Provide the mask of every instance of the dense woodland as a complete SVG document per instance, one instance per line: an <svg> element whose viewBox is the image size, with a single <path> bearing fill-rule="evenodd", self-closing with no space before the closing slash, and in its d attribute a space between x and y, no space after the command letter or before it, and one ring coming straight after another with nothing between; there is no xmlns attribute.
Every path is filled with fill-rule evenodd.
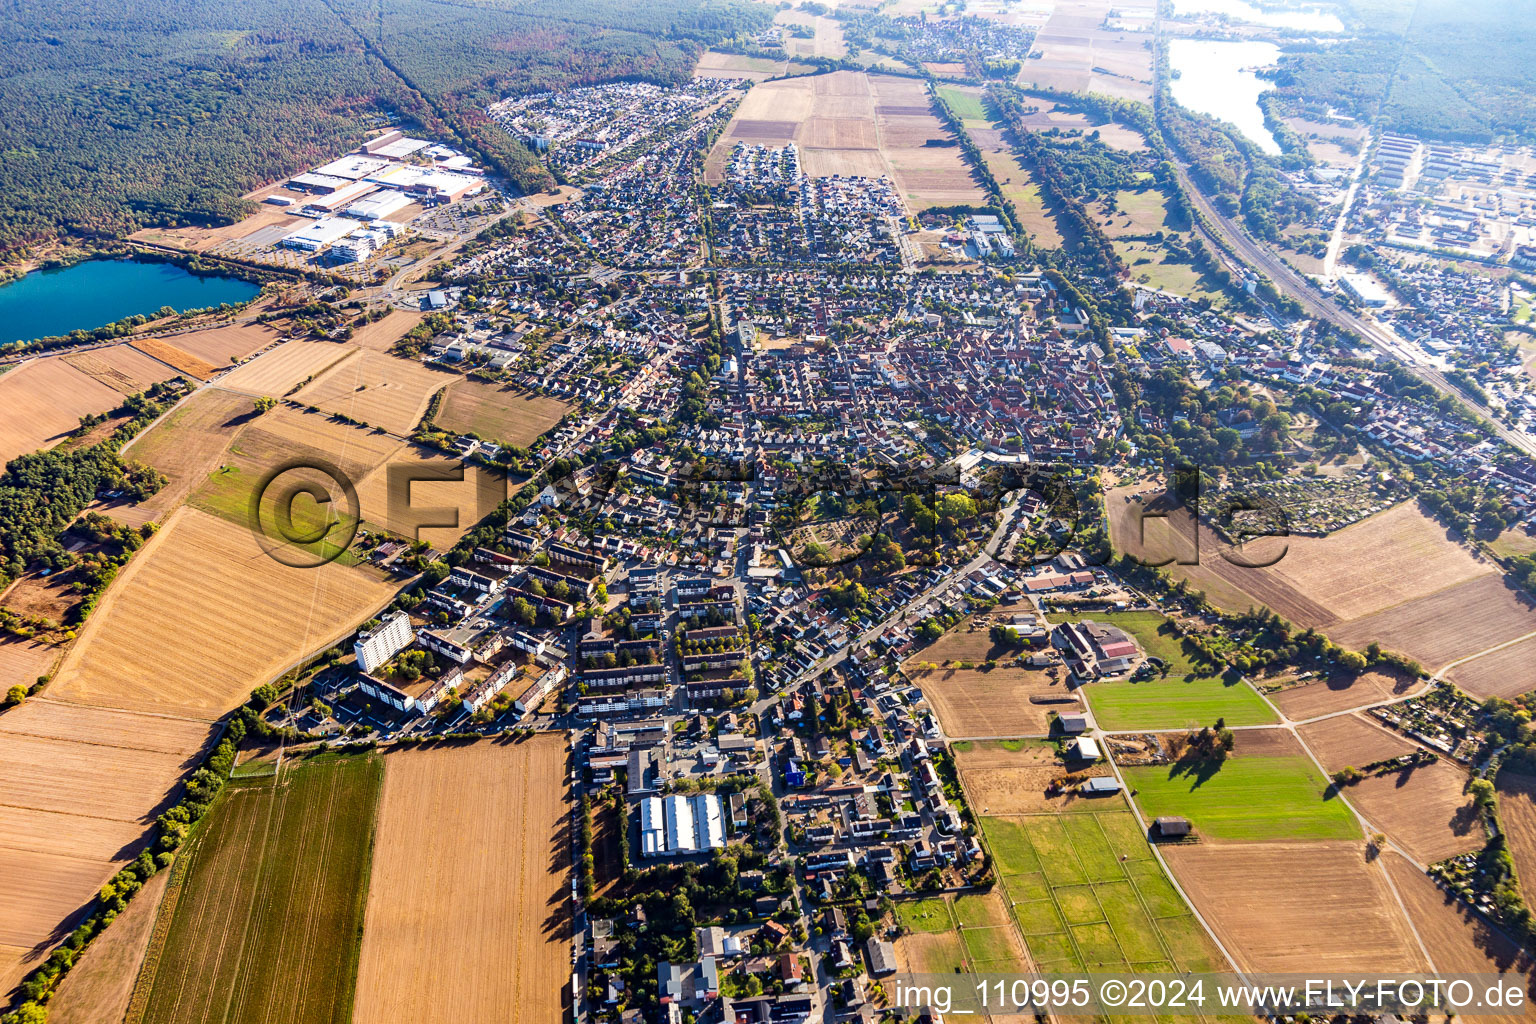
<svg viewBox="0 0 1536 1024"><path fill-rule="evenodd" d="M742 0L657 0L639 6L607 0L459 3L436 0L184 0L173 5L143 0L82 0L69 4L8 5L0 15L0 70L0 260L14 260L26 247L57 237L114 238L144 226L231 222L249 210L241 194L343 151L392 118L462 144L528 188L551 184L533 154L493 127L482 111L486 102L505 94L619 77L675 82L686 78L705 44L766 25L772 9Z"/></svg>

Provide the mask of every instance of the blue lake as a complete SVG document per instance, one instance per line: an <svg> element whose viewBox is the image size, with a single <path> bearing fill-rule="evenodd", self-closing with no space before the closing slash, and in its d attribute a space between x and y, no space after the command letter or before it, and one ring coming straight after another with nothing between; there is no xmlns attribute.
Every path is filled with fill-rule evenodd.
<svg viewBox="0 0 1536 1024"><path fill-rule="evenodd" d="M92 260L65 268L34 272L0 287L0 344L66 334L77 329L93 329L135 314L152 314L167 304L178 311L246 301L259 293L260 286L237 278L195 275L173 264L127 260Z"/></svg>

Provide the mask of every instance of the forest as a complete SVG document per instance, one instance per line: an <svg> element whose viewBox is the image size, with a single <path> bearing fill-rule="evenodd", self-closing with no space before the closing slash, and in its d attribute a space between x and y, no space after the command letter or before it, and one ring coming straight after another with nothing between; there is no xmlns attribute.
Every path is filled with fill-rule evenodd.
<svg viewBox="0 0 1536 1024"><path fill-rule="evenodd" d="M542 167L528 151L493 127L482 111L486 102L507 93L619 78L673 82L685 78L705 45L766 25L772 9L742 0L657 0L638 6L603 0L462 3L444 0L245 0L239 3L82 0L69 4L8 5L0 15L0 33L8 42L0 57L0 262L11 262L42 241L116 238L144 226L227 223L249 212L243 193L352 147L372 128L396 121L460 143L528 188L549 184Z"/></svg>

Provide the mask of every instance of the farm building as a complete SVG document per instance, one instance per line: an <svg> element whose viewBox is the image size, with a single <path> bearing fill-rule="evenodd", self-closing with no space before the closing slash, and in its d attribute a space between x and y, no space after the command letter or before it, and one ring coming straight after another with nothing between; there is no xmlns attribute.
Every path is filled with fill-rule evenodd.
<svg viewBox="0 0 1536 1024"><path fill-rule="evenodd" d="M686 856L722 848L725 844L722 803L716 794L700 794L688 796L674 794L664 798L652 796L641 801L641 849L643 857Z"/></svg>
<svg viewBox="0 0 1536 1024"><path fill-rule="evenodd" d="M1088 620L1063 624L1055 630L1054 641L1073 671L1083 678L1094 678L1119 675L1128 671L1139 654L1139 649L1131 636L1117 627Z"/></svg>
<svg viewBox="0 0 1536 1024"><path fill-rule="evenodd" d="M1190 822L1183 817L1169 816L1155 818L1154 827L1158 835L1167 838L1173 838L1187 836L1191 830Z"/></svg>
<svg viewBox="0 0 1536 1024"><path fill-rule="evenodd" d="M1080 791L1086 795L1108 795L1120 792L1121 786L1118 780L1110 776L1088 778L1080 786Z"/></svg>
<svg viewBox="0 0 1536 1024"><path fill-rule="evenodd" d="M1096 741L1092 737L1080 736L1071 747L1074 756L1080 759L1088 761L1097 761L1101 755L1100 749Z"/></svg>
<svg viewBox="0 0 1536 1024"><path fill-rule="evenodd" d="M1058 717L1062 732L1069 735L1077 735L1086 732L1090 727L1090 722L1087 714L1079 712L1063 712Z"/></svg>

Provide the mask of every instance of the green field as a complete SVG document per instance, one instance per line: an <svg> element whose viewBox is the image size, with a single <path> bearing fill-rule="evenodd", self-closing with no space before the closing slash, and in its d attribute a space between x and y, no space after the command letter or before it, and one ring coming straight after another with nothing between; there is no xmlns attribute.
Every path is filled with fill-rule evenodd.
<svg viewBox="0 0 1536 1024"><path fill-rule="evenodd" d="M954 925L946 901L941 897L903 902L896 907L896 917L901 925L912 932L925 933L936 933L950 931Z"/></svg>
<svg viewBox="0 0 1536 1024"><path fill-rule="evenodd" d="M292 1024L340 1024L350 1020L371 855L375 813L383 768L381 758L372 756L324 757L283 769L281 779L237 780L226 785L178 863L163 904L128 1020L153 1024L198 1024L208 1021L243 1024L283 1021Z"/></svg>
<svg viewBox="0 0 1536 1024"><path fill-rule="evenodd" d="M954 86L945 86L938 89L938 94L949 106L956 116L963 120L983 120L988 116L980 97L967 93Z"/></svg>
<svg viewBox="0 0 1536 1024"><path fill-rule="evenodd" d="M1309 759L1300 755L1237 755L1205 774L1184 764L1121 768L1127 785L1137 792L1136 799L1145 817L1180 816L1189 818L1197 831L1206 838L1230 840L1331 839L1356 839L1362 832L1343 801L1327 793L1328 784Z"/></svg>
<svg viewBox="0 0 1536 1024"><path fill-rule="evenodd" d="M982 819L982 829L1030 954L1043 971L1156 971L1217 969L1219 958L1197 921L1161 869L1131 812L1121 804L1112 808L1068 815L1038 814Z"/></svg>
<svg viewBox="0 0 1536 1024"><path fill-rule="evenodd" d="M1223 717L1229 725L1257 725L1278 722L1277 715L1258 693L1240 680L1226 680L1199 670L1168 627L1166 618L1157 612L1099 612L1066 617L1073 621L1084 619L1115 625L1133 635L1149 657L1156 657L1169 666L1168 675L1134 683L1125 679L1097 681L1083 688L1098 724L1106 730L1171 729L1208 725Z"/></svg>

